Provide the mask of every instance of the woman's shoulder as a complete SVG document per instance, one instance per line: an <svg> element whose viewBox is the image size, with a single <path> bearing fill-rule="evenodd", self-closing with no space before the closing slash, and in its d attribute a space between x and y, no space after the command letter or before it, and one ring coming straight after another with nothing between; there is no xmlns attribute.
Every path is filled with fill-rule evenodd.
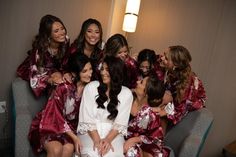
<svg viewBox="0 0 236 157"><path fill-rule="evenodd" d="M132 92L128 87L124 86L123 85L120 93L123 97L123 95L126 96L132 96Z"/></svg>
<svg viewBox="0 0 236 157"><path fill-rule="evenodd" d="M76 87L75 86L73 83L68 82L64 82L62 83L61 83L57 85L54 86L57 88L54 88L58 91L67 91L72 89Z"/></svg>
<svg viewBox="0 0 236 157"><path fill-rule="evenodd" d="M99 85L99 81L95 80L93 81L92 81L85 86L85 88L89 88L98 87Z"/></svg>
<svg viewBox="0 0 236 157"><path fill-rule="evenodd" d="M136 65L137 63L137 62L133 57L129 56L128 57L126 60L126 64L132 65Z"/></svg>

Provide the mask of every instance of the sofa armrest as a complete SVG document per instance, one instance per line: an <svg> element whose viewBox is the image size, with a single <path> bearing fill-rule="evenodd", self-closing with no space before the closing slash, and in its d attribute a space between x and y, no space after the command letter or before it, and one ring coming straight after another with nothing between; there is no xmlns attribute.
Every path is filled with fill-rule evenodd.
<svg viewBox="0 0 236 157"><path fill-rule="evenodd" d="M13 97L15 112L15 146L14 144L15 150L15 157L28 157L28 155L31 149L28 140L28 136L29 128L31 124L33 118L37 112L41 110L46 100L45 96L40 98L41 99L36 99L33 94L31 90L28 82L23 80L20 78L16 78L12 83L12 87Z"/></svg>
<svg viewBox="0 0 236 157"><path fill-rule="evenodd" d="M208 109L204 108L199 110L188 113L188 115L182 119L182 121L168 131L165 138L165 144L170 147L174 150L175 156L180 157L198 157L203 146L210 129L213 122L213 115Z"/></svg>

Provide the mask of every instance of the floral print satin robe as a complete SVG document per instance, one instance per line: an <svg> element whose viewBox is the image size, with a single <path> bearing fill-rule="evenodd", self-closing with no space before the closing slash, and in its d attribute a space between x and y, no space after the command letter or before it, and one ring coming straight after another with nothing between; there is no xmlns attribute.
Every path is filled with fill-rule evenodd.
<svg viewBox="0 0 236 157"><path fill-rule="evenodd" d="M127 76L126 74L125 76L124 85L131 89L135 88L137 83L136 83L138 79L138 70L137 63L135 59L129 56L128 57L125 61L126 71Z"/></svg>
<svg viewBox="0 0 236 157"><path fill-rule="evenodd" d="M55 140L59 141L63 144L68 143L73 143L72 139L64 132L70 131L74 132L76 135L76 131L78 122L78 117L81 98L76 95L76 85L68 83L64 83L58 85L55 90L53 90L51 95L46 104L43 110L36 115L31 124L30 129L28 136L29 140L34 152L38 153L43 150L43 143Z"/></svg>
<svg viewBox="0 0 236 157"><path fill-rule="evenodd" d="M55 72L63 70L61 66L64 59L59 59L55 56L53 56L48 52L50 51L45 52L43 56L40 56L39 51L40 50L36 50L29 54L29 55L22 64L18 67L17 71L17 75L23 79L27 81L30 81L30 86L35 96L38 97L42 95L45 92L50 95L50 90L52 87L48 82L48 80L51 74ZM39 63L40 61L40 57L44 57L44 61L43 63ZM43 66L38 66L41 65Z"/></svg>
<svg viewBox="0 0 236 157"><path fill-rule="evenodd" d="M142 143L137 144L133 147L129 148L129 149L125 155L125 157L141 157L140 147L143 151L150 153L154 157L168 157L170 152L170 150L164 146L163 139L163 131L161 125L160 118L158 114L152 110L152 108L147 105L144 105L134 118L131 114L131 120L130 118L128 129L128 134L126 138L127 140L130 138L134 137L141 136Z"/></svg>
<svg viewBox="0 0 236 157"><path fill-rule="evenodd" d="M167 119L175 125L176 124L185 116L187 115L187 113L192 111L200 109L206 106L204 104L206 100L206 94L202 81L197 77L195 73L192 73L192 75L190 75L188 84L187 85L185 92L184 90L184 95L180 103L176 99L176 85L178 84L178 80L175 80L174 77L172 82L166 82L166 88L171 91L173 98L173 102L174 108L173 114L171 114L167 115Z"/></svg>

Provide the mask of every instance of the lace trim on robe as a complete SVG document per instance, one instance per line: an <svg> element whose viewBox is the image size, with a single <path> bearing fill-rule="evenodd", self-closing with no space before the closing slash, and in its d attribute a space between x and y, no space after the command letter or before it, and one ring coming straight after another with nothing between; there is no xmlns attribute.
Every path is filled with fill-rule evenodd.
<svg viewBox="0 0 236 157"><path fill-rule="evenodd" d="M89 131L97 130L96 125L95 123L79 123L77 129L78 127L77 132L81 134L85 134Z"/></svg>
<svg viewBox="0 0 236 157"><path fill-rule="evenodd" d="M115 123L114 122L112 129L116 130L121 134L124 136L127 136L127 126L122 125Z"/></svg>

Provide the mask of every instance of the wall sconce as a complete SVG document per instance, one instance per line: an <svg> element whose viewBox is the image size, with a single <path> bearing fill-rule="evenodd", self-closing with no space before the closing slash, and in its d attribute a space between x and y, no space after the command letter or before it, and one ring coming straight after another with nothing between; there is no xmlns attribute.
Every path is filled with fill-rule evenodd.
<svg viewBox="0 0 236 157"><path fill-rule="evenodd" d="M136 28L136 26L138 18L139 9L141 0L127 0L126 9L123 23L123 27L122 29L126 32L135 32Z"/></svg>

